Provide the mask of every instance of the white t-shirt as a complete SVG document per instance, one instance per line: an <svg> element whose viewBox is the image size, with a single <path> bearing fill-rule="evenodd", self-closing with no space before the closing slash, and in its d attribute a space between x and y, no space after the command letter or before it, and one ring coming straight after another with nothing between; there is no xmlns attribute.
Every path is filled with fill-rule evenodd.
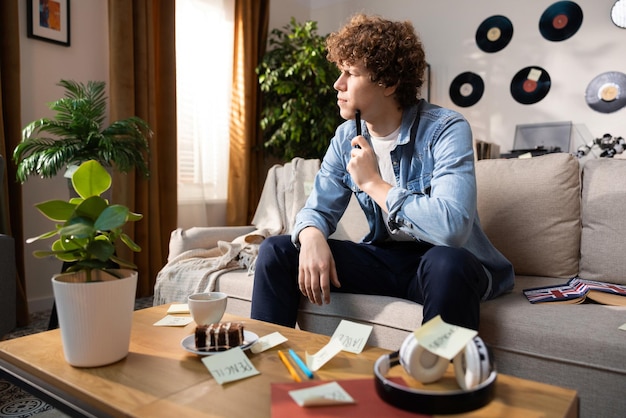
<svg viewBox="0 0 626 418"><path fill-rule="evenodd" d="M384 137L379 137L371 136L372 144L375 153L377 157L378 165L380 174L383 180L393 186L397 186L390 154L395 148L400 131L400 126L390 134ZM383 210L383 215L385 218L385 224L389 232L391 239L395 241L413 241L413 238L406 234L398 232L393 233L390 229L387 220L387 213Z"/></svg>

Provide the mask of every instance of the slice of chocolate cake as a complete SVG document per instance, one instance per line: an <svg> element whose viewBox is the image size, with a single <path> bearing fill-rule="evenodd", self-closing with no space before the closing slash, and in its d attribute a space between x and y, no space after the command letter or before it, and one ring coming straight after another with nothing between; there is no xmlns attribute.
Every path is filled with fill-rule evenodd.
<svg viewBox="0 0 626 418"><path fill-rule="evenodd" d="M200 326L196 326L195 337L196 348L201 351L223 351L244 344L244 327L242 323L234 322L223 322Z"/></svg>

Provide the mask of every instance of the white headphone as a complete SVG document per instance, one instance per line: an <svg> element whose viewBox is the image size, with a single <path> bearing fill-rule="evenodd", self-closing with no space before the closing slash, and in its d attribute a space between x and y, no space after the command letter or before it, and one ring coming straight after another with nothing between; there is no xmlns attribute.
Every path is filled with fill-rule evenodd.
<svg viewBox="0 0 626 418"><path fill-rule="evenodd" d="M374 368L377 392L382 399L389 403L402 409L424 414L455 414L469 411L482 407L491 401L495 395L495 383L497 375L489 350L480 337L476 336L466 346L453 360L456 379L461 389L450 391L429 391L406 387L389 380L384 377L391 367L400 364L409 375L423 383L430 383L439 380L444 374L450 362L449 360L432 353L419 344L414 333L410 333L403 342L399 351L380 357L376 362Z"/></svg>

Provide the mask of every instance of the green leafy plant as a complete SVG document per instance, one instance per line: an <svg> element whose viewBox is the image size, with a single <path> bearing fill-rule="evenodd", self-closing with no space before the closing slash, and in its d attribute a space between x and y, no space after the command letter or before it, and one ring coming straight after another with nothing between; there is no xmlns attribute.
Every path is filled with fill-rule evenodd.
<svg viewBox="0 0 626 418"><path fill-rule="evenodd" d="M79 196L68 201L52 200L37 204L36 208L47 218L57 223L55 229L36 237L28 239L27 243L58 236L49 251L39 250L33 253L39 258L53 256L72 265L65 271L69 272L82 270L86 271L87 281L91 281L91 271L95 269L103 270L120 267L136 269L134 263L120 259L115 254L115 245L118 239L135 252L142 250L122 229L127 222L141 219L142 215L131 212L126 206L111 204L100 195L111 187L111 176L101 164L93 159L81 164L73 174L71 180L74 189Z"/></svg>
<svg viewBox="0 0 626 418"><path fill-rule="evenodd" d="M322 158L337 126L342 121L336 105L336 93L332 86L340 71L326 59L325 36L317 35L317 22L309 21L302 24L298 23L292 17L290 24L281 29L275 29L271 31L268 50L256 70L263 95L263 104L260 125L263 130L265 147L274 155L286 161L294 157L315 158Z"/></svg>
<svg viewBox="0 0 626 418"><path fill-rule="evenodd" d="M113 167L121 172L127 172L136 167L146 177L150 176L146 160L148 153L148 138L153 134L147 123L137 116L114 122L107 127L103 127L106 116L107 102L105 91L105 83L101 81L90 81L85 84L69 80L62 80L57 84L65 89L65 96L49 104L49 108L57 113L53 119L43 118L30 123L22 130L22 140L14 150L13 158L17 165L16 178L23 183L30 176L36 174L45 178L54 177L60 169L81 163L88 160L95 160L107 167Z"/></svg>

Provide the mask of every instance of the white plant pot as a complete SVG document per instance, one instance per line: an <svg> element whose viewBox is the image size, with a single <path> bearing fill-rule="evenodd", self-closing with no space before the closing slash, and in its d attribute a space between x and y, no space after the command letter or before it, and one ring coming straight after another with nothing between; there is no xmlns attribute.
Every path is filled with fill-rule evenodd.
<svg viewBox="0 0 626 418"><path fill-rule="evenodd" d="M118 269L124 278L118 279L100 271L92 271L93 282L85 282L85 272L64 273L53 276L52 282L64 353L67 363L77 367L95 367L110 364L125 358L129 351L130 336L137 284L137 272L133 270Z"/></svg>

